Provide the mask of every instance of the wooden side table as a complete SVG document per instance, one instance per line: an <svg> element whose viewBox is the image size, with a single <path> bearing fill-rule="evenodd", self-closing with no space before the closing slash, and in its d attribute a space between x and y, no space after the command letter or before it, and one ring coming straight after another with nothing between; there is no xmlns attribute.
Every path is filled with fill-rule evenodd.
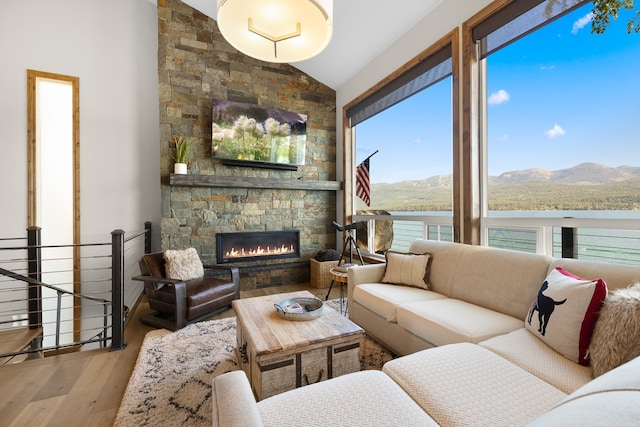
<svg viewBox="0 0 640 427"><path fill-rule="evenodd" d="M339 270L334 267L330 269L331 284L328 292L325 298L327 300L332 288L334 283L338 283L340 287L340 313L343 314L345 313L347 308L348 308L344 298L344 291L343 286L347 285L348 279L348 273Z"/></svg>

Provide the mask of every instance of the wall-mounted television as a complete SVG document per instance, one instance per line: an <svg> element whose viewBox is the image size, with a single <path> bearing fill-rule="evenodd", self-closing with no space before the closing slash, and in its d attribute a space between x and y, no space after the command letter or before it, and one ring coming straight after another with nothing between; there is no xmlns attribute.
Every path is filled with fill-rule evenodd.
<svg viewBox="0 0 640 427"><path fill-rule="evenodd" d="M271 108L264 108L258 105L222 100L212 100L212 156L223 160L224 164L296 170L298 165L305 165L307 115Z"/></svg>

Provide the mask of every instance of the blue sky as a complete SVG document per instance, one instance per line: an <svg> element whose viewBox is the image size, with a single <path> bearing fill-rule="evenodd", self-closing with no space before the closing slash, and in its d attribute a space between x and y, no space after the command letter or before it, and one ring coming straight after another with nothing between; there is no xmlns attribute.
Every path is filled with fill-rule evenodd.
<svg viewBox="0 0 640 427"><path fill-rule="evenodd" d="M489 175L497 175L509 171L533 168L556 170L571 167L584 162L594 162L612 166L640 166L640 140L638 126L640 119L640 34L626 34L626 23L632 12L625 13L611 24L604 35L591 34L590 4L488 57ZM371 158L371 179L372 183L423 179L436 175L450 174L452 170L450 78L359 124L356 129L356 159L358 163L377 149L379 153Z"/></svg>

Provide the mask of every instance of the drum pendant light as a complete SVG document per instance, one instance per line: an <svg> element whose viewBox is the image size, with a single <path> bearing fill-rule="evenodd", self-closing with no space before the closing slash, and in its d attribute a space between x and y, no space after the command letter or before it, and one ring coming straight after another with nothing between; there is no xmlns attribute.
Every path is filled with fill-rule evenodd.
<svg viewBox="0 0 640 427"><path fill-rule="evenodd" d="M300 61L311 58L321 52L331 40L333 26L332 22L333 8L333 0L217 0L217 22L222 35L234 48L247 55L267 62L288 63Z"/></svg>

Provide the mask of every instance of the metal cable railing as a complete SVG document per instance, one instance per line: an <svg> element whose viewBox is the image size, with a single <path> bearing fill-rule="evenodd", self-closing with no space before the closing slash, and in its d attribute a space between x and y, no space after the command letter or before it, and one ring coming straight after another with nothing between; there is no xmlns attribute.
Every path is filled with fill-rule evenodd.
<svg viewBox="0 0 640 427"><path fill-rule="evenodd" d="M482 220L483 235L482 240L484 245L520 251L544 254L561 258L569 243L563 239L563 230L574 236L571 251L577 258L611 263L636 264L640 262L640 220L634 219L577 218L528 217L489 217ZM366 221L370 237L374 234L376 220L393 221L393 241L390 249L406 251L414 240L422 238L433 240L453 241L453 216L412 214L385 215L353 215L353 221Z"/></svg>
<svg viewBox="0 0 640 427"><path fill-rule="evenodd" d="M124 329L129 311L138 301L142 293L142 285L130 279L137 274L137 264L142 254L150 252L151 244L151 223L147 222L143 231L125 235L122 230L113 230L111 242L73 245L40 245L40 229L36 227L28 229L28 238L0 239L0 365L20 359L16 356L24 355L28 356L56 354L62 350L71 351L106 347L110 342L110 350L125 349ZM76 250L81 255L77 260L63 252ZM28 241L27 246L19 246L16 242Z"/></svg>
<svg viewBox="0 0 640 427"><path fill-rule="evenodd" d="M12 272L0 267L0 274L10 278L14 280L53 290L56 294L57 306L56 304L55 341L55 345L51 346L42 346L38 348L0 354L1 357L12 357L21 354L53 350L57 353L61 348L71 346L82 345L94 342L100 342L102 347L106 347L108 324L108 309L111 305L111 301L67 291L63 289L35 280L23 275ZM63 294L95 302L102 306L104 315L102 317L104 323L102 331L94 336L98 339L83 340L64 345L60 344L62 301ZM0 320L0 324L5 324L9 322Z"/></svg>

